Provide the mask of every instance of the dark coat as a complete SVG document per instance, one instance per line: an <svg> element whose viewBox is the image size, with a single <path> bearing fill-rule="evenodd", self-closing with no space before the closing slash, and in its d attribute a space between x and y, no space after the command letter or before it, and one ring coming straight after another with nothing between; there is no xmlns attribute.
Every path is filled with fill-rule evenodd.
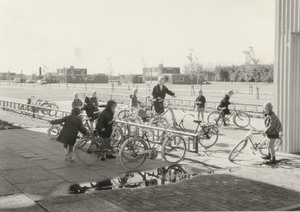
<svg viewBox="0 0 300 212"><path fill-rule="evenodd" d="M154 103L154 108L157 113L162 113L164 112L164 108L163 101L157 101L159 100L158 96L159 97L163 100L165 99L166 94L168 94L172 96L176 95L165 86L163 85L162 89L161 89L159 84L157 84L157 85L153 87L152 95L155 100L156 98L156 101Z"/></svg>
<svg viewBox="0 0 300 212"><path fill-rule="evenodd" d="M173 96L176 94L174 93L168 89L164 84L161 91L160 86L158 83L157 85L153 87L152 95L156 100L159 96L161 99L165 99L166 94L168 94L172 96Z"/></svg>
<svg viewBox="0 0 300 212"><path fill-rule="evenodd" d="M98 109L99 104L98 101L97 97L91 97L90 100L97 109Z"/></svg>
<svg viewBox="0 0 300 212"><path fill-rule="evenodd" d="M205 107L206 99L202 94L199 98L199 96L197 97L195 102L197 106L197 107L204 108Z"/></svg>
<svg viewBox="0 0 300 212"><path fill-rule="evenodd" d="M81 100L79 99L74 99L72 103L72 108L77 107L81 108L83 104Z"/></svg>
<svg viewBox="0 0 300 212"><path fill-rule="evenodd" d="M57 141L59 141L65 144L72 145L74 145L76 141L79 130L84 136L87 132L87 130L83 127L81 119L76 115L70 115L63 117L63 118L50 121L51 124L58 124L65 123L57 139Z"/></svg>
<svg viewBox="0 0 300 212"><path fill-rule="evenodd" d="M231 103L229 101L230 97L226 94L225 94L224 98L221 100L219 106L216 108L219 110L221 110L221 107L225 107L225 110L224 108L223 112L225 115L230 114L230 112L228 108L228 107Z"/></svg>
<svg viewBox="0 0 300 212"><path fill-rule="evenodd" d="M138 100L136 95L132 94L131 96L130 94L131 102L131 106L133 107L137 107L139 103L140 104L142 103Z"/></svg>
<svg viewBox="0 0 300 212"><path fill-rule="evenodd" d="M112 132L113 118L114 114L112 110L111 111L111 106L117 103L112 100L109 100L107 104L105 109L103 110L99 116L98 121L96 125L96 129L98 130L100 136L104 138L108 138L111 136ZM102 131L103 128L105 128L105 131Z"/></svg>
<svg viewBox="0 0 300 212"><path fill-rule="evenodd" d="M279 133L283 131L282 125L278 117L277 117L273 111L270 114L266 115L264 120L265 128L264 132L266 133L268 138L279 138Z"/></svg>

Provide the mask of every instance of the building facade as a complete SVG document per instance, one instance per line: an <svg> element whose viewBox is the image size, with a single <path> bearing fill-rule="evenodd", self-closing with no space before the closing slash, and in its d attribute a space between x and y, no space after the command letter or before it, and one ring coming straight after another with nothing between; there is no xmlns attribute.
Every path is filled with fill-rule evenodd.
<svg viewBox="0 0 300 212"><path fill-rule="evenodd" d="M158 67L144 67L143 70L143 80L144 82L149 81L157 81L158 77L163 74L180 74L180 67L163 67L163 64L159 64Z"/></svg>

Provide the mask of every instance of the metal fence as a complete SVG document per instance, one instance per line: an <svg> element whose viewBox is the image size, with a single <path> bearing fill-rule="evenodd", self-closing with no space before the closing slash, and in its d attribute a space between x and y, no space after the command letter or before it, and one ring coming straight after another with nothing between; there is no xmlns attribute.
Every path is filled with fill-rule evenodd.
<svg viewBox="0 0 300 212"><path fill-rule="evenodd" d="M42 118L48 120L59 118L61 118L65 116L70 115L70 112L62 110L55 109L51 109L47 107L43 107L31 104L26 104L12 101L0 100L0 105L1 109L6 110L7 110L22 114L29 115L35 118ZM43 113L42 110L46 111L46 112ZM51 111L51 116L49 111ZM47 114L47 110L49 113Z"/></svg>
<svg viewBox="0 0 300 212"><path fill-rule="evenodd" d="M158 127L154 127L152 126L135 123L118 120L115 121L122 127L124 132L129 131L134 131L134 135L138 136L142 136L142 133L145 133L145 129L147 134L147 139L148 137L150 143L158 143L163 141L159 141L160 137L160 135L164 132L170 133L172 134L176 134L180 136L184 139L187 149L187 151L192 152L198 153L199 141L199 137L197 133L192 133L174 130L170 129L166 129Z"/></svg>
<svg viewBox="0 0 300 212"><path fill-rule="evenodd" d="M98 101L99 100L105 102L112 99L118 103L129 103L131 98L127 95L109 94L97 94ZM194 106L195 100L187 99L181 99L175 98L177 99L170 99L168 100L175 109L178 107L179 108L184 108L192 110L194 109ZM239 110L247 112L257 113L261 113L263 109L263 106L261 105L245 103L241 103L235 102L235 106L238 111ZM215 102L209 101L207 102L206 103L206 107L208 110L212 110L216 109L219 104L219 102ZM84 98L87 96L90 97L92 96L92 93L81 93L81 97ZM148 103L147 99L150 97L148 96L149 97L145 97L139 98L144 102ZM234 106L230 105L231 110Z"/></svg>

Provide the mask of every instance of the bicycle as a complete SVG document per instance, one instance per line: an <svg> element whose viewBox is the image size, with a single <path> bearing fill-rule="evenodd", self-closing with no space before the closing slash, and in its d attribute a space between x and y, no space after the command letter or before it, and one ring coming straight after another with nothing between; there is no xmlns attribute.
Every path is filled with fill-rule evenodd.
<svg viewBox="0 0 300 212"><path fill-rule="evenodd" d="M26 114L37 113L40 111L41 111L43 115L55 116L57 114L59 107L54 102L44 101L41 99L35 96L30 96L32 97L27 98L27 105L21 105L19 109L19 110L24 111L29 111L24 113ZM35 101L32 100L35 99ZM36 106L38 107L33 107ZM55 110L50 110L53 109ZM50 109L47 109L48 108Z"/></svg>
<svg viewBox="0 0 300 212"><path fill-rule="evenodd" d="M54 125L50 123L49 124L49 128L48 126L47 132L48 136L52 139L57 139L57 138L59 135L63 126L63 124L55 125Z"/></svg>
<svg viewBox="0 0 300 212"><path fill-rule="evenodd" d="M91 165L95 163L100 160L102 155L106 153L106 154L110 154L114 153L119 150L122 144L125 140L127 137L123 135L122 129L120 126L116 125L113 129L113 131L111 137L111 144L109 149L105 147L104 143L102 139L97 130L94 130L92 134L89 134L77 140L74 146L75 151L76 155L80 162L86 165Z"/></svg>
<svg viewBox="0 0 300 212"><path fill-rule="evenodd" d="M215 123L219 128L224 123L228 124L230 121L231 116L233 119L233 123L237 126L241 128L243 128L247 127L250 123L250 116L245 112L236 110L236 109L235 105L232 111L231 111L229 115L225 116L224 112L222 111L226 108L221 108L220 107L221 111L217 110L218 111L213 111L208 115L207 119L208 123Z"/></svg>
<svg viewBox="0 0 300 212"><path fill-rule="evenodd" d="M238 143L235 146L231 151L229 154L228 159L231 161L233 161L238 155L242 153L242 150L244 150L248 143L249 141L251 144L250 149L251 149L253 154L255 154L254 151L258 151L264 156L268 155L268 147L267 142L268 140L266 136L264 136L260 139L258 143L254 143L253 140L253 134L262 134L260 133L253 133L253 130L249 130L251 131L248 131L245 137ZM279 139L276 139L274 146L276 152L281 145L282 143L282 134L281 134Z"/></svg>
<svg viewBox="0 0 300 212"><path fill-rule="evenodd" d="M175 164L179 162L184 158L186 151L186 145L183 137L177 134L172 134L167 132L166 127L164 131L156 141L150 141L145 130L142 132L142 136L138 136L130 137L126 140L124 142L121 147L119 155L121 164L128 170L134 170L142 166L146 159L147 158L154 160L158 155L159 150L161 147L161 154L165 161L169 164Z"/></svg>
<svg viewBox="0 0 300 212"><path fill-rule="evenodd" d="M189 116L187 115L194 117L194 115L192 114L186 114L186 113L183 109L184 115L180 121L179 124L175 123L177 124L176 129L179 129L185 132L188 132L197 133L199 138L198 140L200 145L206 149L210 148L211 147L218 141L219 131L216 125L215 124L205 123L200 120L193 120L194 123L197 123L197 126L195 130L194 131L186 129L184 125L184 120L185 116Z"/></svg>

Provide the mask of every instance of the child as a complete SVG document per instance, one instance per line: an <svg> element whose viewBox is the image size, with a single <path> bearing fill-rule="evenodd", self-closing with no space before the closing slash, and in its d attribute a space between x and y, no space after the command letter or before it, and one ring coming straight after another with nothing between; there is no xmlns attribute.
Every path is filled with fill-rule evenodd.
<svg viewBox="0 0 300 212"><path fill-rule="evenodd" d="M74 95L74 99L72 103L72 108L77 107L78 107L80 110L83 104L83 103L79 98L79 94L77 92L73 92L75 93L72 95Z"/></svg>
<svg viewBox="0 0 300 212"><path fill-rule="evenodd" d="M98 130L99 134L103 140L106 149L110 149L110 137L112 133L113 118L115 109L117 105L116 101L110 100L107 103L106 107L101 113L99 116L98 121L96 125L96 129ZM108 155L104 154L101 159L101 160L105 160L107 156L107 158L117 158L111 154Z"/></svg>
<svg viewBox="0 0 300 212"><path fill-rule="evenodd" d="M198 116L198 120L200 120L200 112L201 114L202 121L204 121L204 115L205 107L206 99L203 95L203 91L201 90L198 91L199 96L197 97L195 102L195 106L197 106Z"/></svg>
<svg viewBox="0 0 300 212"><path fill-rule="evenodd" d="M226 116L224 115L230 114L230 112L228 108L228 106L232 103L230 102L229 101L230 97L235 93L231 90L228 90L224 97L221 101L218 107L217 108L217 109L223 111L221 113L224 118ZM224 126L229 125L225 122L225 118L224 121ZM226 108L224 109L222 110L222 108Z"/></svg>
<svg viewBox="0 0 300 212"><path fill-rule="evenodd" d="M99 103L98 102L97 95L96 91L93 91L92 96L90 99L90 100L97 109L98 109Z"/></svg>
<svg viewBox="0 0 300 212"><path fill-rule="evenodd" d="M279 119L275 114L273 111L273 107L271 103L268 102L263 105L263 112L265 116L264 122L265 126L265 131L264 129L263 135L266 135L269 141L268 146L268 152L269 152L268 156L264 157L261 158L266 159L268 159L271 160L266 163L275 164L276 162L274 146L275 140L279 138L279 131L280 133L283 129L282 130L282 125Z"/></svg>
<svg viewBox="0 0 300 212"><path fill-rule="evenodd" d="M79 118L80 110L79 108L75 107L71 110L71 115L63 117L63 118L50 121L51 124L58 124L65 123L57 139L59 142L63 143L63 148L65 156L65 161L70 161L70 162L74 161L73 152L73 147L76 141L77 136L79 131L83 134L87 134L87 130L83 127L81 119Z"/></svg>
<svg viewBox="0 0 300 212"><path fill-rule="evenodd" d="M85 100L84 106L81 109L81 110L85 110L88 118L90 118L90 125L92 132L94 128L94 121L97 120L99 113L94 113L99 111L98 107L97 107L92 103L90 98L86 97Z"/></svg>
<svg viewBox="0 0 300 212"><path fill-rule="evenodd" d="M140 105L141 103L139 100L138 102L137 95L138 90L135 88L133 89L133 93L134 94L130 95L131 101L131 108L135 108L136 109L139 103Z"/></svg>

